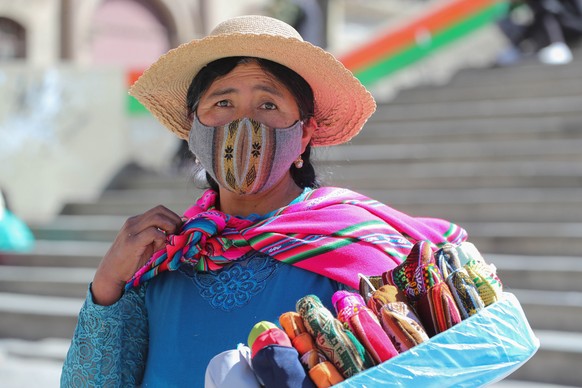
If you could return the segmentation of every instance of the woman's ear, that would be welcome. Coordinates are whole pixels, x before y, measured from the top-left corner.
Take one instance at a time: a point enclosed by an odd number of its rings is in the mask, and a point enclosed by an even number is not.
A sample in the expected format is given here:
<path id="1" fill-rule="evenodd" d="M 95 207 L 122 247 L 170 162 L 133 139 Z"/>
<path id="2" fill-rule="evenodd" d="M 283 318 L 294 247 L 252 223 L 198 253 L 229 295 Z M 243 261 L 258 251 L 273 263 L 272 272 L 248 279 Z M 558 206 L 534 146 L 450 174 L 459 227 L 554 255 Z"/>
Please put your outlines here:
<path id="1" fill-rule="evenodd" d="M 317 128 L 317 123 L 313 117 L 309 118 L 306 122 L 304 122 L 303 128 L 303 132 L 301 142 L 301 153 L 303 153 L 310 142 L 313 134 L 314 132 Z"/>

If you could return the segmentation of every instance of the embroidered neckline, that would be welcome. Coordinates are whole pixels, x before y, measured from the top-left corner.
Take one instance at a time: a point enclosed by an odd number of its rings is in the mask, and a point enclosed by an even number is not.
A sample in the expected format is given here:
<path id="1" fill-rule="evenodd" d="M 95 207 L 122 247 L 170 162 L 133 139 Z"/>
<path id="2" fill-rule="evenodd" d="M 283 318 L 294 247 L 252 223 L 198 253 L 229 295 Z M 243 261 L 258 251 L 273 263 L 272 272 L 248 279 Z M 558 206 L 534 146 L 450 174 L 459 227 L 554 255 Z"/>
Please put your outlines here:
<path id="1" fill-rule="evenodd" d="M 265 289 L 267 280 L 274 274 L 281 264 L 280 262 L 275 260 L 264 254 L 254 252 L 250 256 L 236 261 L 216 271 L 202 272 L 195 271 L 189 266 L 183 266 L 180 270 L 187 275 L 198 288 L 202 297 L 214 308 L 226 311 L 230 311 L 248 304 L 251 299 Z"/>

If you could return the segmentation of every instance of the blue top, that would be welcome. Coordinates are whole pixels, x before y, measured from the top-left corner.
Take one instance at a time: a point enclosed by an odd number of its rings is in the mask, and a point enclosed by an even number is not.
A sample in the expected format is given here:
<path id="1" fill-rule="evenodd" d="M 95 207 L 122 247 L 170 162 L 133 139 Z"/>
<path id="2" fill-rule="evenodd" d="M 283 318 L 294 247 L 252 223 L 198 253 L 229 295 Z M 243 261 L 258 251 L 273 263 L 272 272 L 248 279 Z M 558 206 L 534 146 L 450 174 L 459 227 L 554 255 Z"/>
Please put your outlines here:
<path id="1" fill-rule="evenodd" d="M 205 370 L 211 358 L 223 351 L 236 348 L 237 343 L 246 343 L 249 332 L 256 322 L 267 320 L 276 323 L 282 313 L 295 310 L 295 301 L 308 294 L 317 294 L 331 310 L 331 296 L 338 288 L 338 283 L 322 276 L 275 260 L 262 254 L 254 253 L 216 272 L 200 273 L 185 269 L 161 274 L 142 287 L 128 291 L 118 302 L 111 306 L 100 306 L 93 303 L 90 290 L 79 316 L 79 321 L 63 368 L 61 387 L 95 386 L 135 386 L 141 383 L 145 387 L 176 386 L 203 387 Z"/>
<path id="2" fill-rule="evenodd" d="M 61 387 L 98 386 L 135 386 L 141 384 L 145 387 L 173 386 L 203 387 L 205 370 L 211 358 L 223 351 L 236 348 L 238 343 L 246 343 L 249 332 L 258 321 L 267 320 L 278 324 L 278 318 L 282 313 L 295 310 L 295 302 L 307 294 L 315 294 L 331 308 L 331 296 L 340 287 L 337 282 L 306 270 L 283 263 L 261 253 L 253 252 L 217 271 L 197 272 L 184 265 L 180 270 L 161 274 L 140 287 L 126 292 L 120 300 L 111 306 L 100 306 L 93 303 L 90 289 L 79 316 L 79 321 L 63 367 Z"/>

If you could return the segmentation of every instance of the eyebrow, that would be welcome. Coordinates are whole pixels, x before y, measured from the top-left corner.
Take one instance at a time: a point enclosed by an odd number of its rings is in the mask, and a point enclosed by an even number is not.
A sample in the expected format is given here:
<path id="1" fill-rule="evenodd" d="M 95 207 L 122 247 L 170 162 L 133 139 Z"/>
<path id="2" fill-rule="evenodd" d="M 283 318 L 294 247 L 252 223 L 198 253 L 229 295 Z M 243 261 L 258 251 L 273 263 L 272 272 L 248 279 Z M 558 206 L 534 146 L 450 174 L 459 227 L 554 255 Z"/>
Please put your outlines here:
<path id="1" fill-rule="evenodd" d="M 235 88 L 223 88 L 225 89 L 220 89 L 216 90 L 207 96 L 210 97 L 217 97 L 226 95 L 237 92 Z"/>
<path id="2" fill-rule="evenodd" d="M 253 90 L 257 90 L 264 91 L 279 97 L 283 97 L 283 93 L 282 93 L 277 89 L 271 86 L 263 84 L 260 84 L 253 87 Z M 219 97 L 234 93 L 237 93 L 238 89 L 231 87 L 219 89 L 212 92 L 208 97 Z"/>

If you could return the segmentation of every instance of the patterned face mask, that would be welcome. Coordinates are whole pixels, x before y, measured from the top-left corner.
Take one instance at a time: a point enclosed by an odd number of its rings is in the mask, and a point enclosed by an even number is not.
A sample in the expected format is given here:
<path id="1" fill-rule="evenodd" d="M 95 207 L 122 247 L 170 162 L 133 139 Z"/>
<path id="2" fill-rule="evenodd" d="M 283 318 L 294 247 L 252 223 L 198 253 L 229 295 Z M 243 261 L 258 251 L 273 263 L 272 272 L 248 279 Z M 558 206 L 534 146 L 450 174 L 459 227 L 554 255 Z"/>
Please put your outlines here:
<path id="1" fill-rule="evenodd" d="M 266 191 L 281 179 L 301 152 L 302 122 L 298 121 L 290 127 L 282 129 L 272 128 L 248 118 L 239 119 L 219 127 L 210 127 L 203 125 L 195 116 L 189 139 L 189 147 L 201 164 L 217 182 L 222 187 L 232 192 L 242 195 L 254 194 Z"/>

